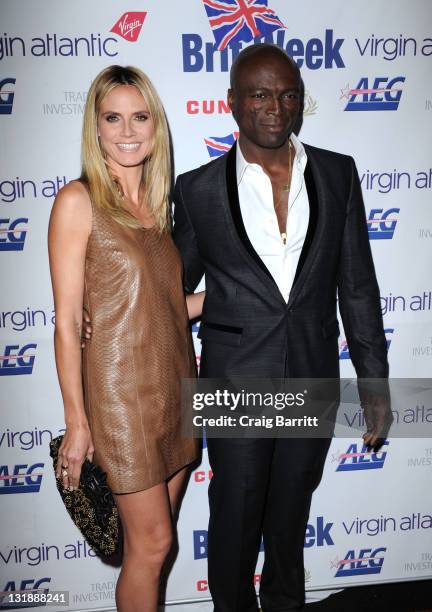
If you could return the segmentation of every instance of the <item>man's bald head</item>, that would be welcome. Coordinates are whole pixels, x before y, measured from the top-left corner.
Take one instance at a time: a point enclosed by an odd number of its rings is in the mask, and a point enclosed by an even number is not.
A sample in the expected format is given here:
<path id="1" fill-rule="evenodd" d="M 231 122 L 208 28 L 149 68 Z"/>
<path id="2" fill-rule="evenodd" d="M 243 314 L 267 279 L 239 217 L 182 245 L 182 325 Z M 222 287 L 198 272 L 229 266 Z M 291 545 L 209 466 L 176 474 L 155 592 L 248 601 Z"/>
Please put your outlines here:
<path id="1" fill-rule="evenodd" d="M 252 67 L 254 63 L 264 58 L 265 60 L 273 58 L 288 62 L 286 63 L 298 73 L 299 81 L 300 79 L 300 71 L 294 60 L 284 52 L 281 48 L 276 45 L 268 43 L 263 43 L 261 44 L 254 44 L 242 50 L 233 63 L 230 72 L 230 85 L 231 89 L 235 89 L 237 84 L 239 74 L 247 67 Z"/>
<path id="2" fill-rule="evenodd" d="M 286 147 L 291 133 L 298 127 L 302 109 L 302 84 L 299 68 L 291 58 L 276 45 L 266 44 L 251 45 L 240 53 L 232 67 L 231 74 L 231 87 L 228 91 L 228 104 L 239 127 L 241 142 L 256 151 L 254 152 Z"/>

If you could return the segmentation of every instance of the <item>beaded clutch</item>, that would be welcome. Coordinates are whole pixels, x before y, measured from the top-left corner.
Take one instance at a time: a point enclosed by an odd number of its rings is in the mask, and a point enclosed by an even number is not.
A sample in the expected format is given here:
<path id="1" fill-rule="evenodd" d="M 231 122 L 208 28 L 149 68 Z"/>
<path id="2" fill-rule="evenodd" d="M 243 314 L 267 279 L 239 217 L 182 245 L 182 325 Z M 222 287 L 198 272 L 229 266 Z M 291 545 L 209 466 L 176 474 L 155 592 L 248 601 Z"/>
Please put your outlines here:
<path id="1" fill-rule="evenodd" d="M 81 471 L 79 489 L 72 491 L 67 490 L 60 479 L 56 479 L 57 488 L 71 518 L 93 550 L 99 555 L 109 556 L 117 552 L 119 548 L 119 516 L 113 495 L 106 481 L 106 473 L 99 467 L 85 458 Z M 54 471 L 56 471 L 59 449 L 63 436 L 58 436 L 50 442 L 50 454 L 53 460 Z"/>

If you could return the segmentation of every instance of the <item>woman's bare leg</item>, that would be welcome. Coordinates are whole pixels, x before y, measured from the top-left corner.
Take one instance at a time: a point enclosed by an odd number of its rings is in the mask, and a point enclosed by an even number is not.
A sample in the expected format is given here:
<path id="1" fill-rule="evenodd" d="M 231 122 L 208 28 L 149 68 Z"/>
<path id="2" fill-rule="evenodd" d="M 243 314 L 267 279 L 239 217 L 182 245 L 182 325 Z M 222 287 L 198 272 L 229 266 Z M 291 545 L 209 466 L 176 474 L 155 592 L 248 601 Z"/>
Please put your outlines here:
<path id="1" fill-rule="evenodd" d="M 185 484 L 186 478 L 189 473 L 189 467 L 185 467 L 178 472 L 173 476 L 172 476 L 168 482 L 168 492 L 172 515 L 175 521 L 177 516 L 179 505 Z"/>
<path id="2" fill-rule="evenodd" d="M 116 604 L 119 612 L 156 612 L 158 600 L 159 581 L 162 567 L 172 543 L 172 523 L 170 499 L 166 482 L 147 490 L 129 494 L 115 496 L 122 524 L 124 536 L 124 547 L 122 567 L 117 583 L 116 592 Z"/>

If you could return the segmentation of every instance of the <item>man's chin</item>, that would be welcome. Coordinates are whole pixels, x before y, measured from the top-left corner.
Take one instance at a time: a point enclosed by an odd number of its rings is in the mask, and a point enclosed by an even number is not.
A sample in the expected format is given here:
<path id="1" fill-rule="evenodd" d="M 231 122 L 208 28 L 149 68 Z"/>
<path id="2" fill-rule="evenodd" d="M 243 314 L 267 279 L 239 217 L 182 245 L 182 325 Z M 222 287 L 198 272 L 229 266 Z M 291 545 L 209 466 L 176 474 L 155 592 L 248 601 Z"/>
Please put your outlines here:
<path id="1" fill-rule="evenodd" d="M 288 140 L 290 135 L 288 134 L 282 138 L 278 138 L 270 139 L 269 138 L 261 139 L 257 143 L 260 148 L 277 150 L 285 146 Z"/>

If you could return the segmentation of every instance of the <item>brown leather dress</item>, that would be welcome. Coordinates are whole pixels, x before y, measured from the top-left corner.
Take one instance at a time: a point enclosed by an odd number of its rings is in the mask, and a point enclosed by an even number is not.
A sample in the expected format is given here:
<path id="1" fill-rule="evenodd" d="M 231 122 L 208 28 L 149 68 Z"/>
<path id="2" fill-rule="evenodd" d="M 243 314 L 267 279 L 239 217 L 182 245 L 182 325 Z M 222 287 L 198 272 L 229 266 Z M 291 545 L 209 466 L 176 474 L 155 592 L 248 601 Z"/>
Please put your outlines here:
<path id="1" fill-rule="evenodd" d="M 83 372 L 85 404 L 95 449 L 94 462 L 107 472 L 108 484 L 115 493 L 128 493 L 143 490 L 162 482 L 178 470 L 196 459 L 198 450 L 197 440 L 182 437 L 180 415 L 181 379 L 195 377 L 194 356 L 181 277 L 182 273 L 181 259 L 170 234 L 160 235 L 156 229 L 130 228 L 121 225 L 93 203 L 93 221 L 86 254 L 84 303 L 91 317 L 93 333 L 83 352 Z"/>

